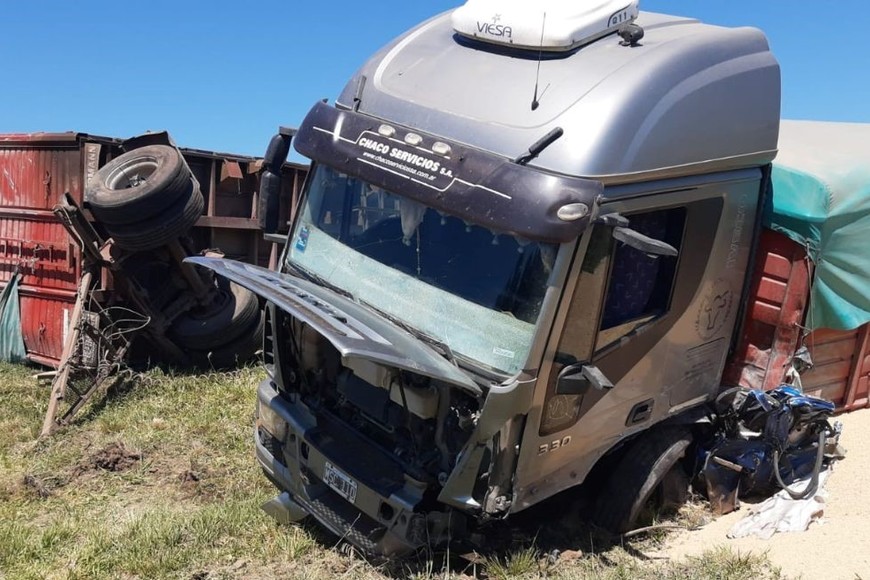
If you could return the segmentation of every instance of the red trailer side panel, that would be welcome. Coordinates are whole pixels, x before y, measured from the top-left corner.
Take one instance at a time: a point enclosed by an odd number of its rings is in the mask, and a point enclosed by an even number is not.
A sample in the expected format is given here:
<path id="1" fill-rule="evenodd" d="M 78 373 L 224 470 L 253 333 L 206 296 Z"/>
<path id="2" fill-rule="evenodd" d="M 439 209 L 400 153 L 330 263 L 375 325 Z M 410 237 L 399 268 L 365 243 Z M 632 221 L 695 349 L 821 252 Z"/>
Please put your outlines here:
<path id="1" fill-rule="evenodd" d="M 859 331 L 837 331 L 826 329 L 821 329 L 810 334 L 806 339 L 805 343 L 813 359 L 814 368 L 803 374 L 801 378 L 804 389 L 807 394 L 824 398 L 832 401 L 839 407 L 843 407 L 846 402 L 848 386 L 850 380 L 851 372 L 856 360 L 856 351 Z"/>
<path id="2" fill-rule="evenodd" d="M 870 402 L 870 325 L 851 331 L 817 330 L 801 340 L 803 319 L 807 305 L 812 270 L 803 248 L 782 234 L 765 230 L 761 237 L 741 336 L 725 373 L 725 384 L 769 390 L 780 385 L 797 348 L 802 344 L 808 348 L 815 367 L 802 375 L 802 385 L 808 394 L 833 401 L 841 412 L 867 407 Z"/>
<path id="3" fill-rule="evenodd" d="M 69 191 L 78 202 L 82 196 L 82 161 L 78 137 L 73 134 L 37 134 L 33 135 L 8 135 L 0 139 L 0 285 L 5 285 L 17 271 L 22 275 L 20 290 L 22 330 L 29 357 L 38 362 L 55 364 L 63 348 L 65 312 L 74 301 L 79 271 L 78 250 L 51 211 L 61 194 Z"/>
<path id="4" fill-rule="evenodd" d="M 868 383 L 870 379 L 870 324 L 857 330 L 847 331 L 837 331 L 826 329 L 815 331 L 807 337 L 806 344 L 813 358 L 814 368 L 802 376 L 802 381 L 805 391 L 809 394 L 826 398 L 837 404 L 839 410 L 850 411 L 868 406 Z"/>
<path id="5" fill-rule="evenodd" d="M 808 297 L 811 268 L 804 249 L 784 235 L 765 229 L 761 235 L 741 335 L 734 353 L 725 372 L 724 383 L 767 390 L 774 388 L 781 384 L 798 344 L 802 330 L 800 326 L 803 319 Z"/>

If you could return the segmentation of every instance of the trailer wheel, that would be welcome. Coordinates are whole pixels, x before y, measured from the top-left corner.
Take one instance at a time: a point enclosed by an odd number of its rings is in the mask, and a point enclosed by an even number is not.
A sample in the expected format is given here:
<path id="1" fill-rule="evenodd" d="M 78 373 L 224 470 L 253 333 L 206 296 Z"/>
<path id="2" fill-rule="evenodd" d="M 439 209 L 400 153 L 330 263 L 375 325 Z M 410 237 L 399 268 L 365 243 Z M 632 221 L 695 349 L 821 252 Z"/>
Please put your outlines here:
<path id="1" fill-rule="evenodd" d="M 101 168 L 88 183 L 84 195 L 93 214 L 102 224 L 123 225 L 140 222 L 147 218 L 161 215 L 178 200 L 195 189 L 196 185 L 181 155 L 175 148 L 164 145 L 151 145 L 128 152 L 114 159 Z"/>
<path id="2" fill-rule="evenodd" d="M 673 508 L 685 502 L 688 491 L 688 477 L 680 462 L 692 440 L 692 435 L 687 429 L 679 427 L 664 427 L 654 429 L 640 437 L 626 452 L 610 476 L 597 501 L 593 521 L 601 527 L 615 533 L 624 533 L 637 526 L 645 508 Z"/>
<path id="3" fill-rule="evenodd" d="M 199 369 L 204 371 L 217 370 L 228 370 L 250 362 L 261 347 L 264 328 L 264 319 L 260 311 L 251 328 L 247 329 L 238 337 L 229 343 L 206 350 L 189 350 L 188 354 L 193 364 Z"/>
<path id="4" fill-rule="evenodd" d="M 261 317 L 258 299 L 254 293 L 241 286 L 222 279 L 216 299 L 210 306 L 194 308 L 176 318 L 171 328 L 170 335 L 178 345 L 192 351 L 206 351 L 210 349 L 222 347 L 250 334 Z"/>
<path id="5" fill-rule="evenodd" d="M 158 215 L 125 225 L 111 224 L 104 224 L 106 231 L 114 240 L 118 247 L 131 251 L 147 251 L 161 246 L 187 233 L 202 214 L 204 207 L 204 200 L 198 188 L 191 190 L 187 196 L 176 200 L 173 205 L 166 208 Z"/>

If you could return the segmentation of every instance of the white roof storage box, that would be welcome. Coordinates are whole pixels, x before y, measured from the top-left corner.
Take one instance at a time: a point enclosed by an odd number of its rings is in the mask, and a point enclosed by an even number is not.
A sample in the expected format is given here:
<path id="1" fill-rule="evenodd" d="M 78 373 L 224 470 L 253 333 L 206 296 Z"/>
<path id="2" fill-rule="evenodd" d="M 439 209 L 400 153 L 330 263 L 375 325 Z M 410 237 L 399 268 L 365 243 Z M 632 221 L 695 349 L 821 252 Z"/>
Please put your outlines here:
<path id="1" fill-rule="evenodd" d="M 453 12 L 452 21 L 454 30 L 464 36 L 487 42 L 523 48 L 531 48 L 549 51 L 568 51 L 614 32 L 638 17 L 638 0 L 590 0 L 584 1 L 568 0 L 469 0 L 464 5 Z"/>

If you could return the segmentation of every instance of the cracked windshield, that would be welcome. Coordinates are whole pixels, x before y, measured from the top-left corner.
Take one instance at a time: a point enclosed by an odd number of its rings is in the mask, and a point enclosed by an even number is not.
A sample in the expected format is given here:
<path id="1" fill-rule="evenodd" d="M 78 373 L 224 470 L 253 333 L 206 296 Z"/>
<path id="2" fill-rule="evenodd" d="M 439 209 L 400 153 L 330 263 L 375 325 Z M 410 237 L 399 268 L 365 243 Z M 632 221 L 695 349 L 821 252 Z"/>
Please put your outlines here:
<path id="1" fill-rule="evenodd" d="M 420 333 L 441 342 L 466 363 L 509 374 L 519 372 L 526 360 L 556 252 L 556 245 L 534 242 L 485 228 L 393 194 L 323 165 L 315 167 L 300 218 L 290 239 L 289 264 L 351 293 L 355 299 L 404 322 Z"/>

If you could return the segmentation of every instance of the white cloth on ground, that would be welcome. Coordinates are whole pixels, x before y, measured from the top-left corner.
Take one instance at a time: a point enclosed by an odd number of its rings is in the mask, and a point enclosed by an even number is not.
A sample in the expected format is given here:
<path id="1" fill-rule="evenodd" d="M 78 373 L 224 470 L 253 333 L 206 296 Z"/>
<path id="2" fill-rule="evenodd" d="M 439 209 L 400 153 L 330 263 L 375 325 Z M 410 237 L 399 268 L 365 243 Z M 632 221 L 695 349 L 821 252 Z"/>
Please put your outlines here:
<path id="1" fill-rule="evenodd" d="M 830 469 L 820 472 L 818 489 L 814 495 L 802 500 L 792 499 L 785 490 L 781 490 L 773 496 L 753 507 L 748 515 L 734 525 L 727 534 L 727 538 L 737 538 L 755 535 L 762 539 L 768 539 L 778 532 L 797 532 L 806 530 L 811 522 L 819 520 L 823 516 L 827 494 L 824 487 L 830 474 Z M 808 482 L 808 478 L 794 483 L 789 487 L 795 490 L 804 489 Z"/>

